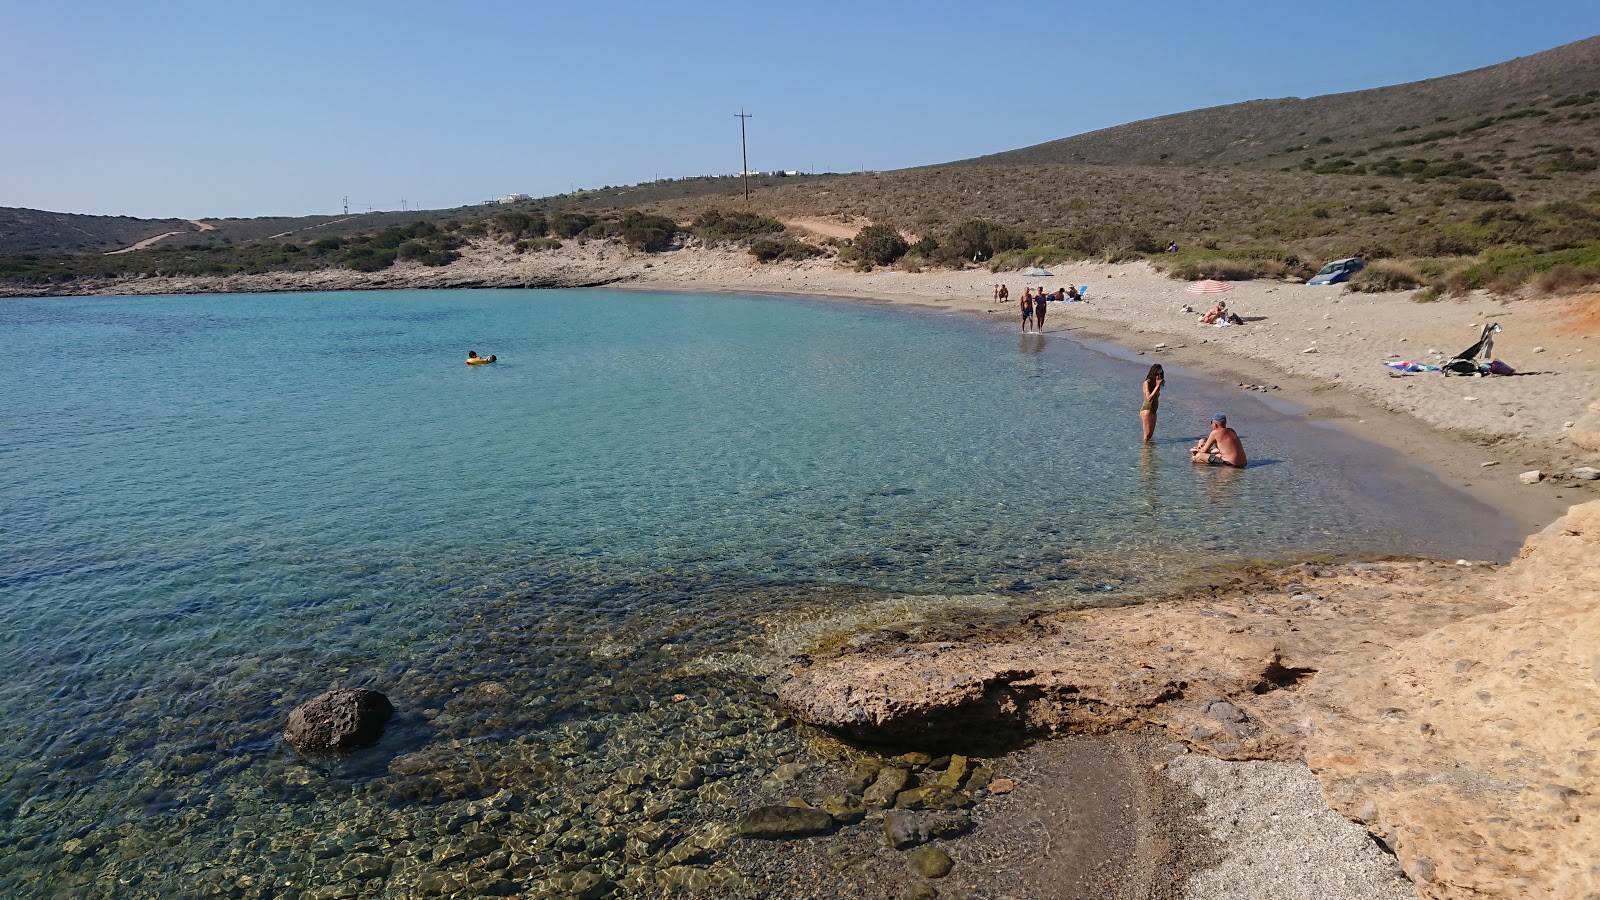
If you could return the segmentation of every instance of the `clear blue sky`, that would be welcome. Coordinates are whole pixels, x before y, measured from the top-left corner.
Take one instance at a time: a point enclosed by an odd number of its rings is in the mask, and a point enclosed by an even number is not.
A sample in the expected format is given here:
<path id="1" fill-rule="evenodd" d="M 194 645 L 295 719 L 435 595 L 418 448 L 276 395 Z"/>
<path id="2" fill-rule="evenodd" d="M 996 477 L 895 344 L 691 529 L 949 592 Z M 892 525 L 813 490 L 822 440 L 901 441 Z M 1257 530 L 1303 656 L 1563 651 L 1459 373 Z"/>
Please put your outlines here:
<path id="1" fill-rule="evenodd" d="M 535 195 L 664 177 L 739 171 L 739 107 L 749 110 L 750 167 L 830 171 L 901 168 L 1005 150 L 1156 115 L 1258 98 L 1319 95 L 1436 77 L 1508 60 L 1600 33 L 1600 1 L 1386 0 L 1382 2 L 939 2 L 646 3 L 498 2 L 220 2 L 0 0 L 0 205 L 145 217 L 334 214 L 347 194 L 354 209 L 455 206 L 517 191 Z"/>

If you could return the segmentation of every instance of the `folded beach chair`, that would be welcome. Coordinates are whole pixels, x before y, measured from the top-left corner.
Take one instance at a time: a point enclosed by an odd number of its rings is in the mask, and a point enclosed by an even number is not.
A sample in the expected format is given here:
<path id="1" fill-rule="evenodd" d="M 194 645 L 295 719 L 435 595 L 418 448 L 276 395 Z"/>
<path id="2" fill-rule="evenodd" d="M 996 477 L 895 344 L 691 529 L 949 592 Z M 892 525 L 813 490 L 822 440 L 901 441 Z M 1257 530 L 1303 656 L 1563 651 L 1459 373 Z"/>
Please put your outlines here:
<path id="1" fill-rule="evenodd" d="M 1496 323 L 1490 323 L 1485 325 L 1478 341 L 1473 345 L 1442 364 L 1441 368 L 1444 374 L 1475 375 L 1481 371 L 1478 359 L 1492 359 L 1493 334 L 1501 332 L 1501 327 Z"/>

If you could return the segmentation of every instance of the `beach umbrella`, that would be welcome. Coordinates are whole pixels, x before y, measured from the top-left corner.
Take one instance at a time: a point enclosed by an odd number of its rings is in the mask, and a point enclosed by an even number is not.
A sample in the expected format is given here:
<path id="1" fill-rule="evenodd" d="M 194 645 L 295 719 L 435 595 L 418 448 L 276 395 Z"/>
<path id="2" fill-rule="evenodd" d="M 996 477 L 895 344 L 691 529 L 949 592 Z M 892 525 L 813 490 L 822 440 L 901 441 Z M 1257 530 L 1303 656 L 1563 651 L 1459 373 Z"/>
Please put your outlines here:
<path id="1" fill-rule="evenodd" d="M 1191 283 L 1185 287 L 1185 291 L 1198 294 L 1213 294 L 1224 293 L 1232 290 L 1235 286 L 1225 282 L 1214 280 L 1204 280 Z"/>
<path id="2" fill-rule="evenodd" d="M 1053 277 L 1053 273 L 1045 269 L 1037 267 L 1028 268 L 1024 273 L 1024 277 Z"/>

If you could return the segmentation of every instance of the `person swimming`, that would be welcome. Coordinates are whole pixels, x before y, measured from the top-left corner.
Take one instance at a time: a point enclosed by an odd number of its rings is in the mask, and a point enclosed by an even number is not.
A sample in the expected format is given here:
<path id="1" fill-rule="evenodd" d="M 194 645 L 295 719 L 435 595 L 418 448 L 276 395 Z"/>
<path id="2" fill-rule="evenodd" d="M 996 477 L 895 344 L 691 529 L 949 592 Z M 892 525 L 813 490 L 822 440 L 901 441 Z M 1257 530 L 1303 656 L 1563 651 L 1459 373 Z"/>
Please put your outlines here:
<path id="1" fill-rule="evenodd" d="M 497 361 L 497 356 L 493 355 L 486 357 L 481 357 L 476 354 L 475 350 L 469 350 L 466 361 L 466 365 L 477 365 L 491 363 Z"/>
<path id="2" fill-rule="evenodd" d="M 1242 443 L 1236 431 L 1227 426 L 1227 417 L 1221 413 L 1212 417 L 1210 433 L 1191 449 L 1191 461 L 1196 464 L 1229 466 L 1237 468 L 1244 468 L 1248 462 Z"/>

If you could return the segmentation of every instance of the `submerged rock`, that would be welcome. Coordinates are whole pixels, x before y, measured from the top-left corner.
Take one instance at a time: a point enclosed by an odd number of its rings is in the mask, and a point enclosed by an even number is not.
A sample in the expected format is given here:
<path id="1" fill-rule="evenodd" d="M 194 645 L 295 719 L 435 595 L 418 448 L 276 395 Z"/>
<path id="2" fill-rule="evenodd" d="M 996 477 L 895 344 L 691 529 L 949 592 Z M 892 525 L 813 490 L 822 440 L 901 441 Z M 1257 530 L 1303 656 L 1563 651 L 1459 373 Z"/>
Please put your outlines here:
<path id="1" fill-rule="evenodd" d="M 339 689 L 324 693 L 297 707 L 290 713 L 284 733 L 284 740 L 298 751 L 304 753 L 348 752 L 377 743 L 395 708 L 383 693 L 366 689 Z"/>
<path id="2" fill-rule="evenodd" d="M 947 838 L 957 836 L 967 831 L 972 825 L 970 814 L 962 811 L 939 811 L 921 812 L 903 809 L 889 811 L 884 820 L 885 834 L 891 846 L 898 850 L 910 848 L 937 838 Z"/>
<path id="3" fill-rule="evenodd" d="M 834 827 L 834 819 L 824 810 L 778 805 L 753 808 L 741 815 L 737 826 L 740 835 L 751 838 L 780 839 L 809 836 L 828 832 Z"/>
<path id="4" fill-rule="evenodd" d="M 953 862 L 947 853 L 937 847 L 921 847 L 907 855 L 907 863 L 913 871 L 926 878 L 937 879 L 946 876 L 953 867 Z"/>
<path id="5" fill-rule="evenodd" d="M 905 789 L 910 780 L 911 773 L 907 769 L 896 767 L 886 767 L 881 770 L 873 784 L 866 789 L 863 795 L 863 800 L 868 807 L 882 809 L 892 804 L 896 795 Z"/>

